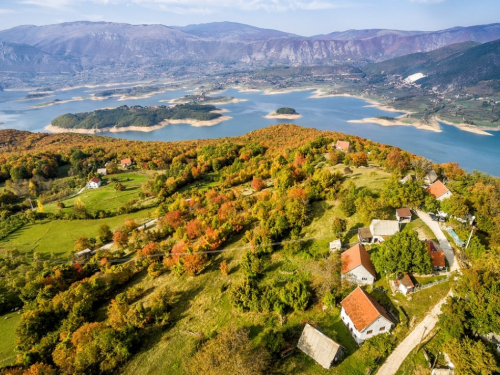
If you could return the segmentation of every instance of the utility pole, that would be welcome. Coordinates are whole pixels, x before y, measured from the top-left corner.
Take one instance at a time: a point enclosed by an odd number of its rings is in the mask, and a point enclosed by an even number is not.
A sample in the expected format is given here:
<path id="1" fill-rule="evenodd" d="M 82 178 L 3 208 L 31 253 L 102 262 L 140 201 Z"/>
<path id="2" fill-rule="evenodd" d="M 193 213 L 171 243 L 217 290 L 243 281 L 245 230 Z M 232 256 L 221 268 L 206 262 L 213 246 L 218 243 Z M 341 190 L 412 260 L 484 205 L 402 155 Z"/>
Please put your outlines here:
<path id="1" fill-rule="evenodd" d="M 472 226 L 472 227 L 467 243 L 465 247 L 467 249 L 469 245 L 474 229 L 475 231 L 475 226 Z"/>

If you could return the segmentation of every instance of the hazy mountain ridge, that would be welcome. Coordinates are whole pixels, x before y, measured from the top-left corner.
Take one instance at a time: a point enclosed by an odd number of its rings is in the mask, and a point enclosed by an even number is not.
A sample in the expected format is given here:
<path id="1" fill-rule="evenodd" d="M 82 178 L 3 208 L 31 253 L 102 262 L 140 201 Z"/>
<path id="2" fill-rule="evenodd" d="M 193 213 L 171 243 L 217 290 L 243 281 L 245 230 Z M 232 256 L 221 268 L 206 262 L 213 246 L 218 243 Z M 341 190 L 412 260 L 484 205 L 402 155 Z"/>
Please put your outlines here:
<path id="1" fill-rule="evenodd" d="M 35 75 L 40 71 L 44 61 L 50 61 L 50 72 L 81 72 L 82 80 L 99 79 L 108 72 L 121 76 L 139 73 L 144 77 L 159 76 L 181 65 L 184 72 L 210 73 L 221 69 L 251 69 L 276 65 L 322 65 L 353 64 L 358 66 L 416 52 L 426 52 L 455 43 L 473 40 L 481 43 L 500 38 L 500 24 L 495 24 L 451 29 L 434 32 L 386 30 L 353 30 L 314 37 L 305 37 L 274 30 L 257 28 L 252 26 L 228 22 L 172 27 L 161 25 L 135 25 L 115 23 L 83 21 L 44 26 L 21 26 L 0 32 L 0 42 L 29 45 L 34 48 L 25 50 L 24 63 L 16 68 L 15 72 Z M 0 62 L 0 72 L 3 76 L 12 74 L 11 68 L 19 59 L 18 55 L 4 52 L 4 57 Z"/>

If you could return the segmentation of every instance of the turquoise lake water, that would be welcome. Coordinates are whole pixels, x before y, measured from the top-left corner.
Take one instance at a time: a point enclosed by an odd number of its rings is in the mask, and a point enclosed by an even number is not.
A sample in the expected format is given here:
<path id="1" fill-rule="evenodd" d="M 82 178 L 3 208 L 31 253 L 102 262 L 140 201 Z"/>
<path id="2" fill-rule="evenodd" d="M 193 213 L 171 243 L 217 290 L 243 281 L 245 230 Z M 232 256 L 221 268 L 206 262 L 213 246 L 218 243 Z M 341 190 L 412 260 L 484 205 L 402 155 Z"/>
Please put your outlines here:
<path id="1" fill-rule="evenodd" d="M 303 91 L 274 95 L 264 95 L 260 92 L 240 92 L 234 89 L 229 89 L 221 95 L 247 99 L 243 102 L 225 104 L 216 106 L 227 110 L 232 119 L 210 127 L 194 127 L 188 124 L 170 125 L 153 132 L 100 133 L 103 135 L 126 139 L 160 141 L 171 141 L 210 138 L 243 135 L 253 130 L 284 122 L 325 130 L 331 130 L 360 136 L 382 143 L 393 145 L 425 157 L 435 162 L 458 162 L 461 167 L 469 171 L 476 169 L 500 177 L 500 132 L 493 132 L 493 136 L 478 135 L 462 131 L 452 126 L 441 124 L 443 132 L 439 133 L 401 126 L 385 127 L 375 124 L 354 124 L 346 121 L 378 116 L 392 116 L 396 114 L 369 107 L 367 102 L 360 99 L 345 97 L 310 98 L 312 91 Z M 119 101 L 116 97 L 100 100 L 83 100 L 34 109 L 28 107 L 56 99 L 65 100 L 102 91 L 103 87 L 95 89 L 83 88 L 55 92 L 51 97 L 34 100 L 21 100 L 27 92 L 15 91 L 0 92 L 0 122 L 4 122 L 0 129 L 12 128 L 37 132 L 42 132 L 52 119 L 62 114 L 91 111 L 97 109 L 125 105 L 170 105 L 166 101 L 184 96 L 191 92 L 185 89 L 166 92 L 144 99 Z M 265 119 L 265 115 L 282 106 L 292 107 L 302 114 L 302 118 L 295 120 Z"/>

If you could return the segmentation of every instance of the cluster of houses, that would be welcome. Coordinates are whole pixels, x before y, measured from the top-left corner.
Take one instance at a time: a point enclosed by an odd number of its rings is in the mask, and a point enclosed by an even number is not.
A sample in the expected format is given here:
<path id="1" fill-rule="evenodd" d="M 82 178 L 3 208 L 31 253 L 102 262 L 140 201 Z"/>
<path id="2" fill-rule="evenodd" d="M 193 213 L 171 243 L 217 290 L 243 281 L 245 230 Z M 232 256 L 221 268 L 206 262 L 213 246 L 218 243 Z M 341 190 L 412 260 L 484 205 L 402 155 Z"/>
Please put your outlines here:
<path id="1" fill-rule="evenodd" d="M 412 213 L 407 207 L 396 210 L 396 220 L 372 220 L 370 226 L 358 230 L 359 243 L 341 253 L 341 278 L 357 284 L 357 288 L 341 301 L 341 319 L 358 345 L 370 338 L 389 331 L 394 327 L 395 321 L 383 306 L 382 306 L 367 292 L 360 285 L 372 285 L 376 280 L 377 275 L 369 254 L 365 248 L 364 244 L 373 244 L 382 242 L 400 231 L 400 224 L 410 222 L 412 218 Z M 300 339 L 297 347 L 323 367 L 327 369 L 341 360 L 345 352 L 345 348 L 310 325 L 306 325 Z M 432 241 L 425 241 L 435 271 L 445 269 L 445 259 L 444 252 L 438 250 Z M 415 287 L 409 275 L 405 274 L 395 280 L 395 284 L 401 293 L 406 295 L 414 291 Z M 330 251 L 341 250 L 342 245 L 339 239 L 330 243 Z"/>
<path id="2" fill-rule="evenodd" d="M 99 188 L 102 184 L 102 180 L 98 177 L 95 177 L 88 181 L 87 186 L 88 189 L 95 189 Z M 132 161 L 129 157 L 120 161 L 120 166 L 121 164 L 122 168 L 126 169 L 132 165 Z M 106 176 L 108 172 L 107 173 L 107 168 L 98 168 L 96 173 L 100 176 Z M 106 163 L 106 165 L 108 164 L 110 163 Z"/>

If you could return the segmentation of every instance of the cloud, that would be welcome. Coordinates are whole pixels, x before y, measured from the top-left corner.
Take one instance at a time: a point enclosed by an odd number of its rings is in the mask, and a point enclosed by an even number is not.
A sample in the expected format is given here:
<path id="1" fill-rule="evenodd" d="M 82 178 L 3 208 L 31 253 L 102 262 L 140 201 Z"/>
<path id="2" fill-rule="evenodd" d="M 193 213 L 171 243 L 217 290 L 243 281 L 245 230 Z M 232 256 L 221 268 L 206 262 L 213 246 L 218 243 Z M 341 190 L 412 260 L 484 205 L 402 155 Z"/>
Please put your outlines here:
<path id="1" fill-rule="evenodd" d="M 11 9 L 4 9 L 0 8 L 0 14 L 10 14 L 17 13 L 17 12 Z"/>
<path id="2" fill-rule="evenodd" d="M 440 3 L 445 1 L 447 0 L 410 0 L 411 2 L 418 3 L 426 3 L 430 4 L 435 3 Z"/>

